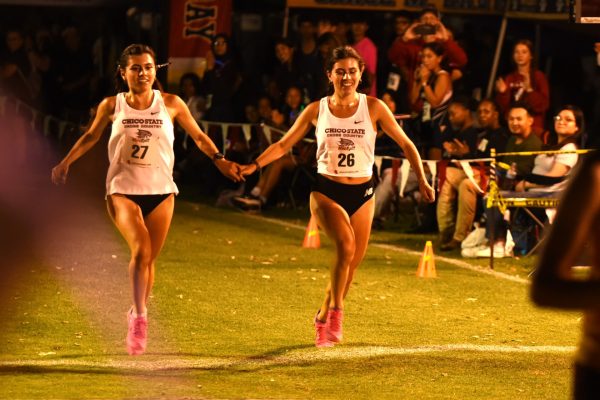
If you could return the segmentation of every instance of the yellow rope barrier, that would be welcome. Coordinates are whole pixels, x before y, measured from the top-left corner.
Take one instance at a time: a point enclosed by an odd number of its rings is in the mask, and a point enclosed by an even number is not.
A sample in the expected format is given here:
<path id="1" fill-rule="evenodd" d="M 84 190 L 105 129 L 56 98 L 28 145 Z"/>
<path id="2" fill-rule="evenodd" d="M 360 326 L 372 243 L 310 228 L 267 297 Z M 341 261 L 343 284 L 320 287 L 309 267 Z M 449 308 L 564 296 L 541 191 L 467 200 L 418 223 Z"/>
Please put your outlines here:
<path id="1" fill-rule="evenodd" d="M 580 149 L 576 150 L 557 150 L 535 151 L 513 152 L 496 153 L 497 156 L 525 156 L 538 155 L 547 154 L 545 155 L 554 154 L 583 154 L 595 151 L 594 149 Z"/>

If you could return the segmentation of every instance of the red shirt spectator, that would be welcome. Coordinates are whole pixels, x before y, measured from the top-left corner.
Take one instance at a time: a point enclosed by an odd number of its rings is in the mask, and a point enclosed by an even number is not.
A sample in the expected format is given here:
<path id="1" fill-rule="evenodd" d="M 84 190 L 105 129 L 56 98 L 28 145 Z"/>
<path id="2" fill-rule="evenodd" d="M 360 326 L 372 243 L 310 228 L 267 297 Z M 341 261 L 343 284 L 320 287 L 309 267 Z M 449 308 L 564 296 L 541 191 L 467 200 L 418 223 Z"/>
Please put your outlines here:
<path id="1" fill-rule="evenodd" d="M 459 71 L 467 65 L 467 56 L 465 52 L 452 37 L 451 34 L 440 21 L 438 12 L 435 7 L 429 6 L 422 10 L 418 20 L 411 25 L 402 37 L 397 38 L 388 51 L 388 59 L 399 68 L 402 74 L 402 78 L 406 80 L 408 93 L 411 92 L 415 71 L 421 63 L 421 52 L 424 44 L 431 42 L 438 42 L 442 44 L 444 51 L 443 57 L 447 64 L 453 80 L 459 79 L 463 74 Z"/>
<path id="2" fill-rule="evenodd" d="M 527 40 L 521 40 L 516 43 L 513 53 L 513 59 L 516 66 L 515 70 L 507 75 L 503 78 L 499 78 L 496 83 L 496 100 L 505 115 L 508 111 L 512 102 L 524 102 L 530 107 L 534 121 L 532 129 L 535 134 L 541 137 L 544 131 L 544 126 L 545 114 L 549 107 L 549 85 L 546 77 L 544 73 L 532 67 L 532 43 Z"/>

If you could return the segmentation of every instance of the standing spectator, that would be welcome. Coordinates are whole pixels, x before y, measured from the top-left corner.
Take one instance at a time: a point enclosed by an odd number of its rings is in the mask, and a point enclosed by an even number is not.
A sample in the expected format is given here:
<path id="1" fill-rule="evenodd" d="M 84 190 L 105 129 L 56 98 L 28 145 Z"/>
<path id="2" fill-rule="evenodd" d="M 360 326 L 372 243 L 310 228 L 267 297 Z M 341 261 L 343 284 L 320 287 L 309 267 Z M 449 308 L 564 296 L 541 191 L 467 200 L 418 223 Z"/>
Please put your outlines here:
<path id="1" fill-rule="evenodd" d="M 514 70 L 503 78 L 498 78 L 496 82 L 496 100 L 504 113 L 508 112 L 510 104 L 514 102 L 524 102 L 528 104 L 534 119 L 533 130 L 536 135 L 540 137 L 544 134 L 544 121 L 546 112 L 549 107 L 549 86 L 545 74 L 534 66 L 533 59 L 533 44 L 528 40 L 518 40 L 513 49 L 513 56 Z"/>
<path id="2" fill-rule="evenodd" d="M 85 120 L 88 118 L 91 100 L 90 97 L 91 79 L 93 70 L 93 63 L 90 49 L 85 45 L 81 36 L 79 29 L 73 26 L 69 26 L 62 31 L 62 37 L 64 46 L 58 60 L 58 79 L 60 98 L 64 107 L 64 118 L 74 120 Z"/>
<path id="3" fill-rule="evenodd" d="M 315 25 L 312 20 L 305 16 L 300 16 L 298 24 L 298 41 L 296 55 L 296 62 L 299 69 L 306 76 L 304 81 L 306 93 L 303 93 L 305 102 L 317 99 L 317 81 L 323 74 L 319 64 L 319 52 L 317 44 L 316 29 Z"/>
<path id="4" fill-rule="evenodd" d="M 29 80 L 32 70 L 32 66 L 28 56 L 23 33 L 17 29 L 9 29 L 6 33 L 5 37 L 6 51 L 0 55 L 0 81 L 3 94 L 12 95 L 29 104 L 35 99 L 37 92 Z"/>
<path id="5" fill-rule="evenodd" d="M 445 180 L 441 187 L 437 207 L 437 217 L 441 241 L 441 250 L 447 251 L 459 248 L 461 243 L 471 230 L 475 216 L 478 192 L 476 187 L 467 176 L 464 170 L 458 165 L 451 163 L 446 169 Z M 470 99 L 464 98 L 459 98 L 451 101 L 448 111 L 448 117 L 451 128 L 445 131 L 445 139 L 443 143 L 444 155 L 445 159 L 469 159 L 475 158 L 477 150 L 477 133 L 471 113 L 470 104 Z M 481 179 L 480 170 L 473 169 L 473 178 L 478 185 Z"/>
<path id="6" fill-rule="evenodd" d="M 378 63 L 380 67 L 378 74 L 381 73 L 382 84 L 386 90 L 390 90 L 397 94 L 396 97 L 398 99 L 397 110 L 398 113 L 410 113 L 410 107 L 408 101 L 408 92 L 406 79 L 402 77 L 401 71 L 398 66 L 390 61 L 386 54 L 380 53 Z M 404 34 L 411 24 L 412 20 L 411 14 L 406 11 L 399 11 L 394 17 L 394 36 L 390 42 L 385 47 L 390 48 L 397 39 L 401 40 Z"/>
<path id="7" fill-rule="evenodd" d="M 301 73 L 295 61 L 295 48 L 292 42 L 286 38 L 278 38 L 275 43 L 274 50 L 278 62 L 275 66 L 272 75 L 268 84 L 269 88 L 269 94 L 276 104 L 282 104 L 285 98 L 285 94 L 290 86 L 295 85 L 301 86 Z"/>
<path id="8" fill-rule="evenodd" d="M 452 82 L 449 74 L 446 70 L 442 69 L 443 53 L 443 47 L 438 43 L 432 42 L 424 45 L 423 50 L 423 61 L 419 68 L 415 71 L 415 83 L 412 88 L 410 95 L 410 103 L 413 110 L 418 113 L 418 119 L 416 123 L 419 138 L 421 142 L 426 144 L 429 149 L 436 148 L 434 136 L 440 131 L 440 126 L 444 124 L 448 105 L 453 93 L 452 88 Z M 429 159 L 439 159 L 439 153 L 433 150 L 429 154 Z"/>
<path id="9" fill-rule="evenodd" d="M 330 85 L 326 75 L 323 71 L 325 71 L 326 63 L 332 53 L 333 49 L 341 45 L 336 36 L 332 32 L 327 32 L 321 35 L 320 35 L 317 41 L 318 53 L 318 66 L 320 73 L 315 78 L 315 91 L 317 98 L 321 98 L 329 94 Z"/>
<path id="10" fill-rule="evenodd" d="M 377 95 L 377 80 L 376 76 L 377 66 L 377 48 L 373 42 L 366 34 L 369 28 L 366 17 L 362 16 L 355 19 L 351 24 L 351 28 L 353 40 L 352 46 L 359 54 L 363 59 L 365 63 L 365 70 L 366 74 L 363 77 L 369 86 L 363 85 L 365 94 L 376 97 Z"/>
<path id="11" fill-rule="evenodd" d="M 59 111 L 56 107 L 56 100 L 58 96 L 58 90 L 56 84 L 56 45 L 49 30 L 45 27 L 40 27 L 35 33 L 32 47 L 29 56 L 31 62 L 40 80 L 40 88 L 38 103 L 41 110 L 50 114 L 56 115 Z"/>
<path id="12" fill-rule="evenodd" d="M 351 26 L 346 19 L 343 14 L 337 14 L 335 21 L 335 28 L 333 32 L 337 39 L 342 45 L 346 45 L 350 43 L 349 37 L 350 35 Z"/>
<path id="13" fill-rule="evenodd" d="M 212 43 L 211 50 L 206 54 L 207 64 L 207 69 L 203 79 L 203 83 L 210 98 L 210 106 L 206 114 L 206 119 L 210 121 L 228 122 L 232 122 L 236 120 L 234 109 L 234 96 L 241 83 L 241 76 L 231 47 L 229 37 L 225 34 L 221 33 L 216 35 Z"/>
<path id="14" fill-rule="evenodd" d="M 450 75 L 453 81 L 459 79 L 462 75 L 461 71 L 467 63 L 467 56 L 465 52 L 452 37 L 449 32 L 440 20 L 439 13 L 436 7 L 432 5 L 427 5 L 420 13 L 418 18 L 408 29 L 401 38 L 396 39 L 392 46 L 388 51 L 388 59 L 399 68 L 403 79 L 407 81 L 407 92 L 411 93 L 414 81 L 415 73 L 421 62 L 421 51 L 425 43 L 435 42 L 440 43 L 443 49 L 443 55 L 449 70 Z"/>

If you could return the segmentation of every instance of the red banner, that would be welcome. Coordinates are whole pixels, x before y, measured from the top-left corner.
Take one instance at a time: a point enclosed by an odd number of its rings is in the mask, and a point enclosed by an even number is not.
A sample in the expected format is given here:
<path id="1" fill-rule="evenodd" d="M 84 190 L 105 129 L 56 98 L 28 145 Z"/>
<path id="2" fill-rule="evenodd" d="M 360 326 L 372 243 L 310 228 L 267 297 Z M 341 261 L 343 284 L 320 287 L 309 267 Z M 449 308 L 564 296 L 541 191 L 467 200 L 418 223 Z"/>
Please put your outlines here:
<path id="1" fill-rule="evenodd" d="M 179 78 L 183 73 L 192 72 L 203 75 L 205 62 L 204 57 L 210 48 L 213 37 L 219 33 L 231 34 L 232 6 L 232 0 L 170 0 L 170 23 L 169 46 L 169 58 L 172 64 L 169 69 L 169 85 L 178 83 Z"/>

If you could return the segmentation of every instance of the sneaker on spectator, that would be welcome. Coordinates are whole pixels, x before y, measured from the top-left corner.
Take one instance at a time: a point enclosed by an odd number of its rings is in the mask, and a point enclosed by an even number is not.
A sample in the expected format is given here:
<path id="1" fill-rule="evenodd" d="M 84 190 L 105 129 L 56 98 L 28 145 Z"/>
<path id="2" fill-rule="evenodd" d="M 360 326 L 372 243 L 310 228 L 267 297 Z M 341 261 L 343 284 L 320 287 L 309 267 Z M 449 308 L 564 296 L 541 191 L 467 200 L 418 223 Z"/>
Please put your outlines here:
<path id="1" fill-rule="evenodd" d="M 335 345 L 328 339 L 328 335 L 327 333 L 328 329 L 328 325 L 327 321 L 323 322 L 318 319 L 318 311 L 316 317 L 315 315 L 314 324 L 316 333 L 315 340 L 315 344 L 317 348 L 329 347 L 333 347 Z"/>
<path id="2" fill-rule="evenodd" d="M 261 208 L 263 204 L 260 198 L 255 196 L 249 195 L 243 196 L 236 196 L 232 198 L 232 203 L 237 207 L 244 210 L 256 210 Z"/>
<path id="3" fill-rule="evenodd" d="M 126 340 L 127 352 L 131 355 L 139 355 L 144 353 L 147 345 L 147 317 L 134 317 L 132 308 L 127 314 L 128 324 L 128 332 Z"/>
<path id="4" fill-rule="evenodd" d="M 453 239 L 451 239 L 451 240 L 441 245 L 440 248 L 441 251 L 451 251 L 462 248 L 461 247 L 461 242 L 457 240 Z"/>
<path id="5" fill-rule="evenodd" d="M 462 248 L 461 251 L 461 256 L 464 258 L 477 258 L 477 253 L 482 249 L 484 245 L 480 245 L 478 246 Z M 489 245 L 486 244 L 485 247 L 486 245 L 489 249 Z"/>
<path id="6" fill-rule="evenodd" d="M 493 254 L 494 258 L 505 258 L 505 250 L 504 243 L 500 242 L 496 242 L 493 247 Z M 484 258 L 490 257 L 490 245 L 483 245 L 475 248 L 475 257 L 479 257 Z"/>
<path id="7" fill-rule="evenodd" d="M 328 324 L 327 335 L 328 339 L 332 342 L 336 343 L 341 341 L 343 337 L 342 330 L 343 314 L 343 310 L 339 309 L 330 309 L 328 313 L 327 324 Z"/>

